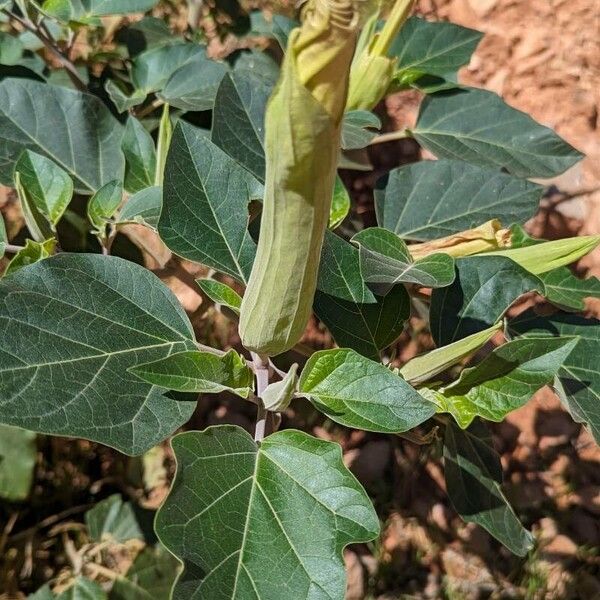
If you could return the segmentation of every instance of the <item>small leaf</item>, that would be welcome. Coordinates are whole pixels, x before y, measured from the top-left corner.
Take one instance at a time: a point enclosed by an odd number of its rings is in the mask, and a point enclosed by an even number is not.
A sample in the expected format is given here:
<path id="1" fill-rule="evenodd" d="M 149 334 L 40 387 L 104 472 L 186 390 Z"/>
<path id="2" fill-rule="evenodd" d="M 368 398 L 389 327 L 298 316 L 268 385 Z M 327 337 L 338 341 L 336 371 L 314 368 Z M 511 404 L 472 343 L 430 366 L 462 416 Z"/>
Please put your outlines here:
<path id="1" fill-rule="evenodd" d="M 170 600 L 170 592 L 180 568 L 179 561 L 160 545 L 155 548 L 146 547 L 137 556 L 125 575 L 116 579 L 109 595 L 109 600 Z"/>
<path id="2" fill-rule="evenodd" d="M 119 494 L 114 494 L 98 503 L 85 513 L 85 520 L 90 537 L 95 542 L 111 540 L 117 543 L 124 543 L 132 539 L 144 540 L 144 536 L 137 521 L 131 502 L 123 502 Z"/>
<path id="3" fill-rule="evenodd" d="M 317 290 L 314 301 L 313 309 L 319 319 L 326 325 L 338 346 L 351 348 L 366 357 L 375 360 L 379 360 L 381 352 L 395 342 L 401 334 L 410 315 L 410 298 L 404 286 L 399 284 L 383 297 L 374 296 L 375 303 L 358 303 L 341 299 L 322 293 Z"/>
<path id="4" fill-rule="evenodd" d="M 144 189 L 131 196 L 126 202 L 118 216 L 118 222 L 124 224 L 130 222 L 145 224 L 152 229 L 157 229 L 162 207 L 162 189 L 158 186 L 152 186 Z"/>
<path id="5" fill-rule="evenodd" d="M 597 358 L 600 353 L 600 321 L 560 312 L 547 317 L 538 316 L 531 309 L 514 319 L 510 320 L 507 328 L 511 336 L 530 336 L 552 338 L 556 336 L 578 336 L 579 340 L 578 344 L 565 361 L 556 378 L 554 388 L 576 422 L 587 424 L 596 442 L 600 445 L 600 371 Z"/>
<path id="6" fill-rule="evenodd" d="M 4 255 L 8 241 L 8 239 L 3 217 L 0 212 L 0 259 Z"/>
<path id="7" fill-rule="evenodd" d="M 473 352 L 479 349 L 491 339 L 497 332 L 502 330 L 503 324 L 500 322 L 480 332 L 471 335 L 445 346 L 433 350 L 410 360 L 398 370 L 404 379 L 413 384 L 421 383 L 444 371 L 451 366 L 456 364 Z"/>
<path id="8" fill-rule="evenodd" d="M 130 116 L 127 121 L 121 145 L 126 160 L 124 186 L 127 191 L 132 194 L 154 185 L 156 166 L 156 152 L 154 142 L 151 136 L 139 120 L 134 117 Z"/>
<path id="9" fill-rule="evenodd" d="M 273 88 L 271 81 L 262 79 L 254 74 L 244 71 L 225 76 L 222 80 L 215 100 L 211 138 L 213 142 L 245 168 L 259 181 L 264 182 L 265 174 L 264 127 L 266 105 Z"/>
<path id="10" fill-rule="evenodd" d="M 253 374 L 242 357 L 234 350 L 230 350 L 222 356 L 209 352 L 189 351 L 173 354 L 163 359 L 149 363 L 138 365 L 129 370 L 148 383 L 179 392 L 210 393 L 218 393 L 224 391 L 230 391 L 242 397 L 247 398 L 253 385 Z"/>
<path id="11" fill-rule="evenodd" d="M 85 578 L 81 576 L 78 576 L 70 587 L 55 597 L 55 600 L 107 600 L 107 594 L 98 583 Z"/>
<path id="12" fill-rule="evenodd" d="M 431 240 L 458 233 L 477 226 L 492 219 L 497 219 L 506 224 L 524 222 L 535 214 L 544 190 L 542 186 L 510 176 L 493 169 L 482 168 L 459 161 L 442 159 L 438 161 L 424 161 L 394 169 L 385 177 L 379 180 L 375 192 L 375 205 L 378 224 L 404 238 L 420 241 Z"/>
<path id="13" fill-rule="evenodd" d="M 334 229 L 339 226 L 349 213 L 351 206 L 351 201 L 350 196 L 342 180 L 339 176 L 336 176 L 330 213 L 329 220 L 329 228 Z"/>
<path id="14" fill-rule="evenodd" d="M 11 426 L 0 425 L 0 498 L 12 502 L 27 499 L 32 484 L 37 453 L 36 433 Z"/>
<path id="15" fill-rule="evenodd" d="M 166 163 L 163 196 L 163 207 L 159 223 L 159 236 L 173 252 L 187 259 L 201 263 L 232 276 L 243 283 L 247 281 L 255 255 L 256 247 L 247 230 L 249 217 L 247 206 L 251 198 L 262 198 L 262 188 L 256 179 L 209 140 L 198 130 L 190 125 L 180 122 L 175 129 Z"/>
<path id="16" fill-rule="evenodd" d="M 0 32 L 0 64 L 5 65 L 17 65 L 22 57 L 24 49 L 22 41 L 16 36 L 6 32 Z M 2 8 L 1 3 L 0 4 L 0 8 Z"/>
<path id="17" fill-rule="evenodd" d="M 585 309 L 584 299 L 589 297 L 600 298 L 600 280 L 594 276 L 584 280 L 578 278 L 566 267 L 561 267 L 542 274 L 540 278 L 544 285 L 546 291 L 544 296 L 552 303 L 563 308 L 581 311 Z"/>
<path id="18" fill-rule="evenodd" d="M 134 107 L 143 103 L 147 96 L 146 92 L 142 90 L 134 90 L 129 96 L 111 79 L 107 79 L 104 85 L 105 90 L 119 113 L 123 113 Z"/>
<path id="19" fill-rule="evenodd" d="M 381 129 L 382 124 L 378 116 L 369 111 L 361 110 L 354 110 L 346 113 L 342 122 L 341 141 L 341 145 L 342 149 L 347 150 L 359 149 L 367 147 L 377 134 L 377 130 Z"/>
<path id="20" fill-rule="evenodd" d="M 571 338 L 528 338 L 509 342 L 497 348 L 476 366 L 462 371 L 459 379 L 450 385 L 440 389 L 436 395 L 442 412 L 450 412 L 462 429 L 468 427 L 476 416 L 489 420 L 499 422 L 510 412 L 522 406 L 542 387 L 551 382 L 556 374 L 576 345 L 578 340 Z"/>
<path id="21" fill-rule="evenodd" d="M 204 54 L 198 54 L 172 73 L 161 92 L 157 93 L 159 97 L 172 106 L 185 111 L 202 111 L 212 109 L 215 104 L 215 100 L 220 83 L 228 70 L 226 64 L 209 58 Z"/>
<path id="22" fill-rule="evenodd" d="M 53 226 L 57 224 L 72 198 L 73 192 L 73 183 L 68 174 L 51 160 L 34 152 L 26 150 L 20 156 L 15 166 L 15 172 L 19 174 L 19 181 L 25 191 L 27 200 L 35 205 L 37 209 Z"/>
<path id="23" fill-rule="evenodd" d="M 214 302 L 228 308 L 238 315 L 241 307 L 242 298 L 240 296 L 237 292 L 227 285 L 213 279 L 198 279 L 196 282 L 205 294 Z"/>
<path id="24" fill-rule="evenodd" d="M 448 495 L 455 509 L 465 521 L 476 523 L 485 529 L 515 554 L 524 557 L 533 546 L 534 538 L 522 525 L 501 490 L 502 476 L 500 458 L 491 446 L 491 437 L 483 424 L 476 422 L 465 432 L 450 422 L 446 428 L 444 446 L 445 479 Z"/>
<path id="25" fill-rule="evenodd" d="M 449 287 L 434 290 L 432 294 L 430 313 L 430 329 L 437 346 L 443 346 L 489 327 L 498 321 L 513 302 L 525 293 L 535 291 L 543 295 L 545 292 L 543 284 L 540 280 L 506 257 L 481 255 L 456 259 L 456 279 Z"/>
<path id="26" fill-rule="evenodd" d="M 432 22 L 416 17 L 411 17 L 403 26 L 390 47 L 389 55 L 398 57 L 397 71 L 411 71 L 425 74 L 442 76 L 455 72 L 461 67 L 468 64 L 472 55 L 483 36 L 483 33 L 448 22 Z"/>
<path id="27" fill-rule="evenodd" d="M 123 188 L 122 184 L 118 179 L 108 183 L 98 190 L 90 199 L 87 206 L 87 214 L 89 219 L 92 224 L 98 231 L 103 232 L 105 229 L 107 221 L 114 216 L 122 201 L 123 195 Z"/>
<path id="28" fill-rule="evenodd" d="M 18 252 L 12 259 L 6 268 L 4 276 L 17 272 L 20 269 L 27 266 L 49 257 L 54 253 L 56 245 L 56 241 L 53 237 L 40 243 L 30 240 L 26 240 L 25 247 Z"/>
<path id="29" fill-rule="evenodd" d="M 496 94 L 482 89 L 466 88 L 427 96 L 422 104 L 416 126 L 412 132 L 419 143 L 440 158 L 452 158 L 459 156 L 466 161 L 479 165 L 503 168 L 516 176 L 525 177 L 553 177 L 565 171 L 584 156 L 565 142 L 551 130 L 539 124 L 526 114 L 509 106 Z"/>
<path id="30" fill-rule="evenodd" d="M 377 284 L 377 292 L 382 286 L 384 293 L 397 283 L 412 283 L 431 288 L 444 287 L 452 283 L 455 277 L 454 266 L 454 259 L 446 253 L 435 253 L 414 262 L 407 246 L 397 235 L 385 229 L 374 227 L 360 231 L 352 238 L 352 242 L 359 246 L 360 264 L 360 269 L 363 280 L 368 283 Z"/>
<path id="31" fill-rule="evenodd" d="M 373 431 L 389 433 L 404 432 L 420 424 L 432 416 L 435 411 L 434 406 L 426 401 L 403 379 L 379 363 L 372 361 L 349 349 L 335 349 L 316 352 L 310 357 L 303 370 L 299 385 L 299 392 L 309 397 L 314 406 L 333 420 L 347 426 Z"/>
<path id="32" fill-rule="evenodd" d="M 286 409 L 289 405 L 295 392 L 298 379 L 297 374 L 298 365 L 294 363 L 285 375 L 282 380 L 269 384 L 263 393 L 261 399 L 266 410 L 276 412 L 280 412 Z"/>
<path id="33" fill-rule="evenodd" d="M 378 535 L 379 523 L 371 503 L 361 486 L 343 464 L 340 447 L 336 444 L 314 438 L 300 431 L 281 431 L 266 437 L 258 447 L 248 433 L 236 426 L 221 426 L 177 435 L 171 440 L 177 460 L 177 473 L 170 493 L 157 515 L 155 528 L 163 544 L 184 563 L 184 571 L 175 583 L 172 600 L 187 600 L 191 597 L 240 600 L 263 598 L 302 600 L 309 598 L 343 599 L 346 581 L 342 552 L 346 544 L 369 541 Z"/>
<path id="34" fill-rule="evenodd" d="M 119 150 L 122 128 L 103 103 L 95 96 L 57 86 L 30 80 L 6 78 L 0 82 L 0 183 L 12 186 L 14 166 L 22 151 L 27 149 L 50 158 L 73 179 L 75 191 L 84 194 L 90 194 L 112 179 L 120 177 L 123 171 L 123 155 Z"/>
<path id="35" fill-rule="evenodd" d="M 130 454 L 139 454 L 163 440 L 189 419 L 195 407 L 195 402 L 174 401 L 163 395 L 164 390 L 146 384 L 127 371 L 130 367 L 162 358 L 174 352 L 195 348 L 191 324 L 172 292 L 154 275 L 142 267 L 117 257 L 61 253 L 27 267 L 0 280 L 0 322 L 4 328 L 0 340 L 0 422 L 33 430 L 42 433 L 91 439 Z"/>

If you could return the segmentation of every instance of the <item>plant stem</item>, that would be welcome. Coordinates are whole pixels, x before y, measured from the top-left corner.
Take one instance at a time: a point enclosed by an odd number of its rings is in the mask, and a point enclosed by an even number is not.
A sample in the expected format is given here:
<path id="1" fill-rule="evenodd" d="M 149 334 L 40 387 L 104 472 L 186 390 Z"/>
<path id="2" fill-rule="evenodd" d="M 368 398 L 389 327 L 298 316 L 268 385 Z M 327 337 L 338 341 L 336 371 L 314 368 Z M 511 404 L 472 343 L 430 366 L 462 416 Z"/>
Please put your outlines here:
<path id="1" fill-rule="evenodd" d="M 55 40 L 45 34 L 48 30 L 44 25 L 36 25 L 26 18 L 22 18 L 6 9 L 1 9 L 3 13 L 18 23 L 24 28 L 32 33 L 42 42 L 49 52 L 53 54 L 63 66 L 72 82 L 80 91 L 87 91 L 87 85 L 80 76 L 75 66 L 60 50 L 57 46 Z"/>
<path id="2" fill-rule="evenodd" d="M 256 423 L 255 428 L 255 434 L 254 438 L 257 443 L 261 441 L 265 438 L 268 414 L 262 402 L 262 396 L 269 382 L 269 360 L 252 351 L 253 365 L 257 382 L 256 394 L 258 398 Z"/>
<path id="3" fill-rule="evenodd" d="M 5 246 L 5 250 L 7 253 L 16 254 L 25 248 L 22 246 L 10 244 L 6 244 Z"/>
<path id="4" fill-rule="evenodd" d="M 370 145 L 374 145 L 388 142 L 412 137 L 410 133 L 407 129 L 404 129 L 376 136 L 370 143 Z"/>

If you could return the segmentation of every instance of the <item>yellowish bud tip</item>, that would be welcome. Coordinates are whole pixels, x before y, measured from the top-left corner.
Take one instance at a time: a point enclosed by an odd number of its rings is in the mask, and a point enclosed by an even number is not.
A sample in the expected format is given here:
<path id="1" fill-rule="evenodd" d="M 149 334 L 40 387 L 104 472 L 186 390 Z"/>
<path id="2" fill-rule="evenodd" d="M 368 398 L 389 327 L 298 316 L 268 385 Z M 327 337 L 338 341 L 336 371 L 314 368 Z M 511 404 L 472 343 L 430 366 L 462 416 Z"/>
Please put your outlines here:
<path id="1" fill-rule="evenodd" d="M 476 228 L 467 230 L 453 235 L 423 243 L 410 245 L 408 247 L 413 258 L 417 260 L 435 252 L 443 252 L 455 257 L 467 256 L 511 246 L 511 233 L 509 229 L 502 228 L 501 224 L 498 220 L 493 219 Z"/>

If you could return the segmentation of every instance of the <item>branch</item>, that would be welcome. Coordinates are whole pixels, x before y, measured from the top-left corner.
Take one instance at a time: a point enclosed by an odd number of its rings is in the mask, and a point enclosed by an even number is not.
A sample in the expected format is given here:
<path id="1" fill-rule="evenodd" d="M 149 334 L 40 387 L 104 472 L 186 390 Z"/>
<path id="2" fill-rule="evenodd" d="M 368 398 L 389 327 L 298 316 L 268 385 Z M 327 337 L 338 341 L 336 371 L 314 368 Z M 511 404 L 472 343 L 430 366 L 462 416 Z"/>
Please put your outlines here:
<path id="1" fill-rule="evenodd" d="M 256 423 L 255 430 L 255 434 L 254 438 L 257 443 L 264 439 L 266 431 L 268 412 L 264 407 L 262 400 L 262 396 L 269 382 L 269 361 L 263 357 L 256 353 L 252 352 L 253 364 L 254 371 L 256 376 L 257 384 L 256 394 L 258 398 Z"/>
<path id="2" fill-rule="evenodd" d="M 87 85 L 80 76 L 75 66 L 60 50 L 56 45 L 54 40 L 50 37 L 47 37 L 43 29 L 48 30 L 44 25 L 37 25 L 26 19 L 18 16 L 6 9 L 1 9 L 3 13 L 20 24 L 23 28 L 32 33 L 41 41 L 51 54 L 53 54 L 66 70 L 69 77 L 75 86 L 81 91 L 87 91 Z"/>

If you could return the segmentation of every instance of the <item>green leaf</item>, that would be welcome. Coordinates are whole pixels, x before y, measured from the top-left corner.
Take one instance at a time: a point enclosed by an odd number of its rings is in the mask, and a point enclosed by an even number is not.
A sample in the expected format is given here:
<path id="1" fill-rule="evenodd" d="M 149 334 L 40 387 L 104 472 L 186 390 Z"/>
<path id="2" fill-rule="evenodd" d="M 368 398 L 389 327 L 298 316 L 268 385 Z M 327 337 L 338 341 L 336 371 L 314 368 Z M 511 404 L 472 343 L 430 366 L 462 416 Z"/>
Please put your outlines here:
<path id="1" fill-rule="evenodd" d="M 24 47 L 22 41 L 16 36 L 6 32 L 0 32 L 0 64 L 5 65 L 18 65 L 23 55 Z"/>
<path id="2" fill-rule="evenodd" d="M 431 22 L 413 16 L 405 23 L 392 43 L 388 55 L 398 57 L 397 70 L 423 74 L 443 76 L 455 72 L 461 67 L 469 63 L 472 55 L 483 36 L 481 32 L 446 22 Z"/>
<path id="3" fill-rule="evenodd" d="M 144 540 L 144 536 L 138 524 L 132 504 L 128 502 L 123 502 L 119 494 L 114 494 L 98 503 L 85 513 L 85 521 L 91 540 L 97 542 L 111 540 L 117 543 L 124 543 L 129 540 L 134 539 Z"/>
<path id="4" fill-rule="evenodd" d="M 209 110 L 213 108 L 219 85 L 228 70 L 226 64 L 210 59 L 204 54 L 198 54 L 175 71 L 169 78 L 164 87 L 158 96 L 166 102 L 175 107 L 185 111 L 198 111 Z"/>
<path id="5" fill-rule="evenodd" d="M 458 233 L 477 226 L 492 219 L 497 219 L 506 224 L 528 221 L 535 213 L 544 190 L 542 186 L 490 169 L 479 167 L 455 160 L 424 161 L 394 169 L 385 177 L 379 180 L 375 192 L 375 205 L 378 224 L 404 238 L 421 241 L 426 241 Z"/>
<path id="6" fill-rule="evenodd" d="M 264 132 L 265 113 L 267 101 L 272 91 L 272 81 L 261 79 L 258 75 L 244 71 L 227 75 L 223 78 L 216 97 L 213 114 L 213 121 L 211 137 L 212 141 L 245 168 L 260 181 L 264 182 L 265 175 Z"/>
<path id="7" fill-rule="evenodd" d="M 515 554 L 524 557 L 533 546 L 534 538 L 522 525 L 501 490 L 502 474 L 500 459 L 491 444 L 491 437 L 483 424 L 476 422 L 467 430 L 463 431 L 451 423 L 446 427 L 444 445 L 445 478 L 448 495 L 455 509 L 465 521 L 476 523 L 485 529 Z"/>
<path id="8" fill-rule="evenodd" d="M 361 486 L 343 464 L 340 446 L 294 430 L 282 431 L 269 436 L 258 446 L 247 432 L 235 426 L 219 426 L 200 432 L 187 432 L 175 436 L 172 441 L 178 465 L 173 488 L 157 515 L 155 528 L 162 543 L 184 563 L 184 570 L 173 590 L 173 600 L 187 600 L 192 597 L 218 599 L 246 600 L 252 598 L 303 600 L 310 598 L 344 599 L 345 579 L 342 551 L 347 544 L 371 540 L 379 534 L 379 523 L 370 501 Z"/>
<path id="9" fill-rule="evenodd" d="M 427 96 L 422 103 L 416 127 L 412 132 L 419 143 L 440 158 L 459 158 L 478 165 L 504 168 L 516 176 L 529 177 L 553 177 L 565 171 L 581 159 L 583 155 L 565 142 L 551 130 L 537 123 L 527 115 L 509 106 L 497 95 L 488 91 L 470 88 Z"/>
<path id="10" fill-rule="evenodd" d="M 359 303 L 338 298 L 317 291 L 314 300 L 313 309 L 319 319 L 326 325 L 338 346 L 351 348 L 366 357 L 375 360 L 379 360 L 382 351 L 396 341 L 401 334 L 410 315 L 410 298 L 404 286 L 399 284 L 383 297 L 374 296 L 376 303 Z"/>
<path id="11" fill-rule="evenodd" d="M 251 198 L 262 198 L 262 187 L 250 174 L 195 128 L 180 121 L 175 129 L 166 163 L 163 193 L 163 207 L 159 223 L 159 233 L 162 239 L 172 251 L 183 257 L 209 266 L 246 283 L 254 258 L 256 247 L 247 230 L 249 217 L 247 205 Z"/>
<path id="12" fill-rule="evenodd" d="M 360 270 L 359 252 L 357 248 L 339 236 L 326 229 L 321 256 L 317 284 L 317 289 L 323 293 L 338 299 L 364 304 L 376 302 L 375 297 L 363 281 Z"/>
<path id="13" fill-rule="evenodd" d="M 351 206 L 351 201 L 350 196 L 341 178 L 337 174 L 335 182 L 328 226 L 330 229 L 334 229 L 339 226 L 349 213 Z"/>
<path id="14" fill-rule="evenodd" d="M 394 233 L 383 228 L 373 227 L 362 230 L 352 238 L 352 242 L 359 245 L 360 269 L 363 280 L 368 283 L 383 285 L 386 292 L 394 285 L 400 283 L 412 283 L 427 287 L 436 288 L 449 286 L 455 279 L 454 260 L 450 255 L 443 253 L 435 253 L 414 262 L 405 243 Z"/>
<path id="15" fill-rule="evenodd" d="M 462 429 L 468 427 L 476 416 L 489 420 L 499 422 L 510 412 L 524 405 L 536 391 L 552 381 L 559 369 L 577 344 L 578 340 L 571 338 L 529 338 L 511 341 L 497 348 L 476 366 L 462 371 L 459 379 L 450 385 L 440 389 L 436 396 L 440 404 L 441 412 L 450 412 Z"/>
<path id="16" fill-rule="evenodd" d="M 500 322 L 480 332 L 471 335 L 450 344 L 425 353 L 410 360 L 399 369 L 399 374 L 412 384 L 421 383 L 444 371 L 451 366 L 456 364 L 473 352 L 479 349 L 491 339 L 496 333 L 502 329 L 503 324 Z"/>
<path id="17" fill-rule="evenodd" d="M 276 14 L 272 15 L 271 22 L 265 20 L 263 10 L 255 10 L 250 15 L 252 33 L 256 35 L 273 37 L 277 41 L 284 52 L 286 51 L 289 34 L 294 28 L 299 26 L 299 22 L 285 16 Z"/>
<path id="18" fill-rule="evenodd" d="M 25 247 L 18 252 L 12 259 L 6 268 L 4 276 L 17 272 L 21 268 L 25 267 L 49 257 L 54 253 L 56 245 L 56 241 L 53 237 L 40 243 L 28 239 L 25 243 Z"/>
<path id="19" fill-rule="evenodd" d="M 6 185 L 12 185 L 14 166 L 22 151 L 28 149 L 48 157 L 69 174 L 74 182 L 75 192 L 89 194 L 123 173 L 123 155 L 118 151 L 123 129 L 106 107 L 97 97 L 77 91 L 31 80 L 6 78 L 0 82 L 0 182 Z"/>
<path id="20" fill-rule="evenodd" d="M 129 96 L 111 79 L 107 79 L 104 85 L 105 90 L 119 113 L 123 113 L 134 107 L 143 103 L 147 96 L 146 92 L 142 90 L 133 90 Z"/>
<path id="21" fill-rule="evenodd" d="M 0 425 L 0 498 L 9 501 L 18 501 L 26 499 L 32 484 L 37 453 L 36 440 L 36 433 L 18 428 Z"/>
<path id="22" fill-rule="evenodd" d="M 205 294 L 215 303 L 226 307 L 233 311 L 235 314 L 239 315 L 242 299 L 238 293 L 229 286 L 213 279 L 197 279 L 196 282 Z"/>
<path id="23" fill-rule="evenodd" d="M 55 229 L 46 217 L 42 214 L 28 194 L 21 183 L 19 171 L 14 173 L 14 185 L 20 204 L 26 227 L 34 241 L 41 243 L 54 237 L 55 233 Z"/>
<path id="24" fill-rule="evenodd" d="M 289 405 L 295 393 L 298 380 L 297 373 L 298 364 L 294 363 L 289 370 L 280 381 L 269 384 L 262 394 L 261 399 L 266 410 L 277 412 L 285 410 Z"/>
<path id="25" fill-rule="evenodd" d="M 147 547 L 137 555 L 132 565 L 128 570 L 124 577 L 117 578 L 109 594 L 109 600 L 170 600 L 170 592 L 180 568 L 178 560 L 160 545 L 155 548 Z"/>
<path id="26" fill-rule="evenodd" d="M 53 226 L 57 224 L 71 200 L 73 193 L 73 183 L 68 174 L 51 160 L 26 149 L 19 158 L 15 166 L 15 172 L 19 174 L 20 183 L 25 191 L 27 200 L 35 205 L 37 209 Z"/>
<path id="27" fill-rule="evenodd" d="M 156 166 L 156 152 L 154 142 L 151 136 L 139 120 L 134 117 L 130 116 L 127 121 L 121 147 L 125 157 L 125 175 L 124 186 L 127 191 L 132 194 L 154 185 Z"/>
<path id="28" fill-rule="evenodd" d="M 64 22 L 70 21 L 83 22 L 94 17 L 142 12 L 149 10 L 158 3 L 158 0 L 46 0 L 43 4 L 44 12 Z"/>
<path id="29" fill-rule="evenodd" d="M 343 118 L 341 136 L 341 148 L 347 150 L 366 148 L 377 135 L 377 130 L 381 129 L 382 124 L 378 116 L 369 111 L 363 110 L 354 110 L 346 113 Z"/>
<path id="30" fill-rule="evenodd" d="M 179 69 L 199 56 L 205 57 L 205 47 L 193 43 L 181 41 L 170 45 L 154 47 L 141 53 L 134 59 L 131 71 L 131 79 L 135 89 L 147 94 L 158 91 L 163 89 L 173 74 Z"/>
<path id="31" fill-rule="evenodd" d="M 530 310 L 509 321 L 508 330 L 512 336 L 552 337 L 557 336 L 579 336 L 579 342 L 564 363 L 555 380 L 554 388 L 576 422 L 587 424 L 596 442 L 600 445 L 600 371 L 597 358 L 600 354 L 600 321 L 560 312 L 547 317 L 540 317 Z"/>
<path id="32" fill-rule="evenodd" d="M 224 391 L 230 391 L 246 399 L 253 385 L 253 374 L 247 365 L 243 357 L 233 350 L 229 350 L 225 355 L 219 355 L 209 352 L 192 351 L 180 352 L 159 360 L 133 367 L 129 370 L 148 383 L 179 392 L 212 393 L 218 393 Z"/>
<path id="33" fill-rule="evenodd" d="M 545 296 L 549 301 L 563 308 L 581 311 L 585 309 L 584 299 L 589 297 L 600 298 L 600 280 L 594 276 L 584 280 L 578 278 L 566 267 L 561 267 L 542 274 L 540 278 L 544 285 L 546 291 Z"/>
<path id="34" fill-rule="evenodd" d="M 513 302 L 525 293 L 535 291 L 544 295 L 544 286 L 540 279 L 531 274 L 509 259 L 502 257 L 481 255 L 456 259 L 456 277 L 454 282 L 446 288 L 433 290 L 430 311 L 430 327 L 433 338 L 438 346 L 443 346 L 489 327 L 498 321 Z"/>
<path id="35" fill-rule="evenodd" d="M 87 216 L 94 227 L 99 231 L 103 232 L 106 226 L 106 222 L 114 216 L 122 201 L 123 195 L 123 186 L 120 180 L 115 180 L 108 183 L 98 190 L 90 199 L 87 206 Z"/>
<path id="36" fill-rule="evenodd" d="M 118 217 L 119 223 L 133 222 L 142 223 L 153 229 L 157 229 L 162 207 L 162 188 L 158 186 L 152 186 L 144 189 L 131 196 L 124 205 Z"/>
<path id="37" fill-rule="evenodd" d="M 108 445 L 128 454 L 140 454 L 164 439 L 189 419 L 195 407 L 195 402 L 176 402 L 165 397 L 162 390 L 144 383 L 126 370 L 130 367 L 162 358 L 172 353 L 194 348 L 193 331 L 188 319 L 172 292 L 154 275 L 142 267 L 116 257 L 62 253 L 20 270 L 0 281 L 0 422 L 50 434 L 81 437 Z"/>
<path id="38" fill-rule="evenodd" d="M 426 401 L 403 379 L 378 362 L 372 361 L 349 349 L 335 349 L 316 352 L 310 357 L 302 372 L 299 385 L 299 392 L 308 396 L 315 407 L 333 420 L 346 426 L 373 431 L 388 433 L 404 432 L 420 424 L 432 416 L 436 412 L 434 406 Z"/>

